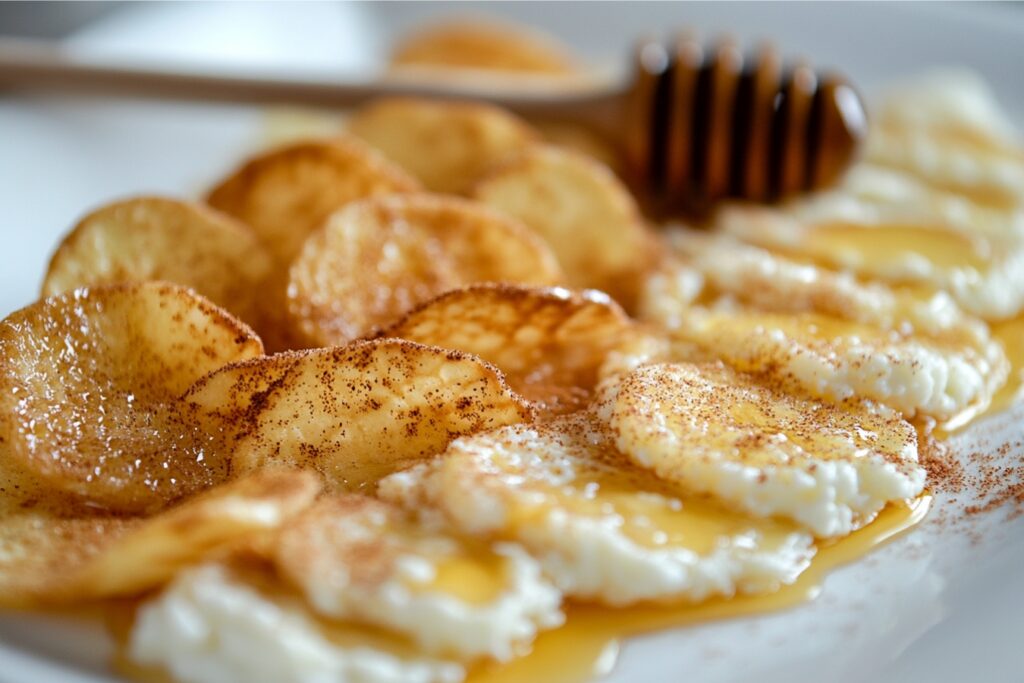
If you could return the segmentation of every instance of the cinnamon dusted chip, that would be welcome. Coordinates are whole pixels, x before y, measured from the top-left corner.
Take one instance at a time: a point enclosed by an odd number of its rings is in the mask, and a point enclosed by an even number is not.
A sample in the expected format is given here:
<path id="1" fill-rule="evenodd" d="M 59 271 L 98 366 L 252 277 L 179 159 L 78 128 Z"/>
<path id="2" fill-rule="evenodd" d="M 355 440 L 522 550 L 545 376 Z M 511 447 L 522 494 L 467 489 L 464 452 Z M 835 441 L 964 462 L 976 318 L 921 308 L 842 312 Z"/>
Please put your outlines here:
<path id="1" fill-rule="evenodd" d="M 291 470 L 266 470 L 214 488 L 152 518 L 112 516 L 85 510 L 61 509 L 51 504 L 38 504 L 25 509 L 4 510 L 0 517 L 0 604 L 8 607 L 71 603 L 108 597 L 136 595 L 165 583 L 183 568 L 252 539 L 255 535 L 274 529 L 313 503 L 321 485 L 314 473 Z"/>
<path id="2" fill-rule="evenodd" d="M 322 225 L 329 215 L 350 201 L 377 194 L 417 191 L 419 183 L 364 143 L 352 137 L 340 137 L 328 140 L 298 142 L 269 151 L 249 160 L 210 192 L 208 204 L 239 219 L 253 228 L 280 263 L 286 267 L 297 254 L 307 236 Z"/>
<path id="3" fill-rule="evenodd" d="M 535 147 L 525 151 L 495 170 L 479 182 L 472 193 L 474 197 L 523 222 L 551 245 L 572 287 L 600 289 L 609 293 L 627 308 L 631 307 L 639 287 L 639 275 L 651 265 L 654 254 L 654 237 L 644 224 L 632 196 L 610 170 L 585 156 L 552 147 Z"/>
<path id="4" fill-rule="evenodd" d="M 223 478 L 222 464 L 211 450 L 212 441 L 175 402 L 198 378 L 230 362 L 260 355 L 263 349 L 259 339 L 244 324 L 189 289 L 166 283 L 150 282 L 74 290 L 36 303 L 0 321 L 0 434 L 4 455 L 0 463 L 0 492 L 12 498 L 66 497 L 121 513 L 151 510 Z"/>
<path id="5" fill-rule="evenodd" d="M 559 283 L 563 276 L 548 246 L 520 224 L 476 202 L 452 197 L 420 194 L 377 197 L 350 204 L 331 218 L 325 227 L 310 238 L 290 270 L 289 311 L 307 346 L 336 345 L 369 334 L 392 322 L 418 304 L 442 292 L 479 281 L 512 282 L 546 285 Z"/>
<path id="6" fill-rule="evenodd" d="M 184 399 L 201 414 L 212 415 L 219 410 L 227 417 L 222 421 L 234 472 L 250 471 L 269 465 L 295 466 L 319 470 L 335 488 L 351 490 L 372 488 L 380 477 L 442 451 L 453 438 L 496 426 L 532 420 L 533 412 L 526 402 L 509 388 L 498 369 L 469 355 L 394 338 L 261 359 L 225 368 L 195 384 Z M 224 414 L 223 406 L 233 406 L 235 410 Z"/>
<path id="7" fill-rule="evenodd" d="M 531 29 L 504 23 L 473 21 L 451 21 L 422 29 L 404 38 L 392 53 L 391 63 L 394 68 L 427 67 L 437 69 L 466 69 L 524 74 L 565 76 L 575 74 L 578 70 L 567 49 L 550 38 Z"/>
<path id="8" fill-rule="evenodd" d="M 227 216 L 199 204 L 162 197 L 137 197 L 110 203 L 85 216 L 64 239 L 52 257 L 42 288 L 42 296 L 49 297 L 78 287 L 155 280 L 173 282 L 190 287 L 259 329 L 261 318 L 259 313 L 263 284 L 271 270 L 273 261 L 252 230 Z"/>
<path id="9" fill-rule="evenodd" d="M 537 141 L 537 133 L 524 122 L 505 110 L 487 104 L 410 98 L 389 98 L 375 101 L 357 111 L 348 122 L 348 130 L 374 147 L 418 179 L 428 190 L 446 193 L 463 193 L 491 167 L 504 158 Z"/>
<path id="10" fill-rule="evenodd" d="M 414 310 L 381 334 L 473 353 L 499 367 L 512 387 L 548 414 L 569 412 L 586 405 L 599 378 L 600 371 L 612 352 L 623 348 L 640 333 L 619 306 L 602 293 L 593 291 L 574 292 L 558 288 L 534 288 L 504 285 L 474 285 L 446 293 Z"/>

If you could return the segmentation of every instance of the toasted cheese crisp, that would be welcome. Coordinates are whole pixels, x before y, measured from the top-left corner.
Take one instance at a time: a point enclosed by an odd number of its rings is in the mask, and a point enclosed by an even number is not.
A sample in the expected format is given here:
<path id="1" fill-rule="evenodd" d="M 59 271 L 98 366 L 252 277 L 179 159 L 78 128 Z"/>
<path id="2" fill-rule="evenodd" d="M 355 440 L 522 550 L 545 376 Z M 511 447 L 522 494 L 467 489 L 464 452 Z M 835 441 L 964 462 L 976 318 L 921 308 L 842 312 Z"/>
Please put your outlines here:
<path id="1" fill-rule="evenodd" d="M 299 252 L 305 239 L 323 224 L 329 215 L 350 201 L 374 195 L 418 191 L 419 183 L 366 144 L 350 135 L 331 139 L 298 141 L 263 153 L 249 160 L 210 191 L 207 201 L 211 206 L 237 218 L 254 230 L 275 257 L 279 266 L 287 267 Z"/>
<path id="2" fill-rule="evenodd" d="M 539 630 L 562 624 L 561 593 L 542 577 L 538 563 L 513 544 L 490 544 L 458 540 L 441 529 L 421 525 L 400 508 L 366 497 L 349 495 L 325 498 L 285 528 L 275 546 L 274 560 L 281 573 L 300 589 L 313 609 L 327 618 L 362 621 L 406 635 L 426 653 L 468 661 L 485 656 L 506 661 L 528 646 Z"/>
<path id="3" fill-rule="evenodd" d="M 576 288 L 592 288 L 606 291 L 629 311 L 635 301 L 637 277 L 653 262 L 656 241 L 643 221 L 632 195 L 608 168 L 583 155 L 552 147 L 533 147 L 522 152 L 492 171 L 475 186 L 472 196 L 521 221 L 550 244 L 567 276 L 567 284 Z"/>
<path id="4" fill-rule="evenodd" d="M 132 531 L 108 546 L 103 552 L 72 573 L 65 585 L 53 586 L 51 597 L 63 600 L 79 600 L 138 595 L 167 583 L 180 571 L 214 556 L 222 555 L 246 543 L 255 542 L 276 530 L 313 503 L 321 487 L 320 478 L 310 471 L 267 468 L 210 489 L 161 514 L 140 521 Z"/>
<path id="5" fill-rule="evenodd" d="M 448 520 L 467 535 L 513 540 L 528 548 L 567 596 L 619 605 L 651 600 L 703 600 L 716 596 L 768 592 L 793 581 L 808 564 L 814 551 L 811 536 L 790 523 L 752 518 L 704 500 L 679 494 L 678 490 L 628 462 L 588 414 L 579 414 L 541 425 L 516 425 L 458 440 L 436 461 L 393 475 L 381 483 L 381 495 L 416 509 L 428 506 L 439 508 Z"/>
<path id="6" fill-rule="evenodd" d="M 320 487 L 313 473 L 290 470 L 266 470 L 214 488 L 151 517 L 112 515 L 103 511 L 69 505 L 52 497 L 29 506 L 0 505 L 0 607 L 51 607 L 115 597 L 135 596 L 162 586 L 182 570 L 250 542 L 271 531 L 312 503 Z"/>
<path id="7" fill-rule="evenodd" d="M 48 297 L 80 287 L 157 280 L 172 282 L 192 288 L 258 329 L 262 323 L 260 299 L 273 262 L 255 234 L 246 226 L 205 206 L 163 197 L 136 197 L 111 203 L 92 212 L 81 220 L 63 240 L 51 259 L 42 287 L 42 296 Z"/>
<path id="8" fill-rule="evenodd" d="M 381 339 L 337 347 L 269 356 L 226 367 L 196 383 L 183 399 L 224 442 L 223 448 L 236 474 L 275 465 L 313 469 L 323 474 L 329 486 L 337 490 L 371 490 L 379 478 L 441 452 L 457 436 L 533 419 L 534 409 L 508 387 L 497 368 L 467 354 L 396 339 Z"/>
<path id="9" fill-rule="evenodd" d="M 463 193 L 489 169 L 506 157 L 540 140 L 536 131 L 507 111 L 487 104 L 410 98 L 390 98 L 375 101 L 360 109 L 348 120 L 347 130 L 368 143 L 418 179 L 428 191 L 444 193 Z"/>
<path id="10" fill-rule="evenodd" d="M 310 238 L 289 272 L 288 309 L 308 346 L 333 346 L 370 334 L 393 322 L 419 304 L 449 290 L 479 282 L 524 283 L 538 285 L 560 284 L 564 277 L 550 248 L 518 222 L 475 202 L 446 196 L 422 194 L 384 197 L 355 202 L 331 217 L 327 224 Z"/>
<path id="11" fill-rule="evenodd" d="M 854 400 L 835 406 L 785 393 L 717 363 L 703 364 L 674 363 L 643 366 L 603 396 L 600 411 L 610 422 L 618 448 L 635 463 L 691 491 L 712 496 L 726 504 L 755 515 L 783 517 L 804 525 L 820 537 L 842 536 L 869 522 L 888 503 L 920 495 L 926 476 L 917 459 L 917 435 L 914 427 L 888 408 Z"/>
<path id="12" fill-rule="evenodd" d="M 446 293 L 414 310 L 381 334 L 472 353 L 492 363 L 502 370 L 511 387 L 533 402 L 545 416 L 566 413 L 586 407 L 598 382 L 618 365 L 637 364 L 658 352 L 657 342 L 649 333 L 633 323 L 607 295 L 593 290 L 574 292 L 560 288 L 536 288 L 508 285 L 474 285 Z"/>
<path id="13" fill-rule="evenodd" d="M 99 556 L 120 538 L 134 530 L 142 521 L 138 518 L 95 513 L 83 515 L 80 510 L 64 510 L 59 505 L 25 510 L 4 510 L 0 520 L 0 608 L 30 608 L 53 603 L 56 591 L 65 589 L 76 571 Z"/>

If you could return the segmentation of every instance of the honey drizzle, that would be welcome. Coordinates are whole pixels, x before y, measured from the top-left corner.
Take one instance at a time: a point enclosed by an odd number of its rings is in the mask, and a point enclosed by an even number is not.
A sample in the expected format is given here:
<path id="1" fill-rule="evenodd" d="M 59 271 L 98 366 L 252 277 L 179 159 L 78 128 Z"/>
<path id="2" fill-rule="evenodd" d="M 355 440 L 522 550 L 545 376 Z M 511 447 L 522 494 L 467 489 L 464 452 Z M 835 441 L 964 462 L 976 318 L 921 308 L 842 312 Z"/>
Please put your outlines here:
<path id="1" fill-rule="evenodd" d="M 990 325 L 992 336 L 1002 343 L 1010 364 L 1010 370 L 1006 383 L 999 389 L 988 403 L 966 411 L 935 431 L 935 436 L 941 440 L 960 432 L 982 417 L 1003 412 L 1024 398 L 1024 316 Z"/>
<path id="2" fill-rule="evenodd" d="M 991 325 L 992 335 L 1003 344 L 1011 369 L 1007 382 L 994 397 L 987 412 L 998 412 L 1004 410 L 1017 401 L 1024 397 L 1024 316 Z"/>
<path id="3" fill-rule="evenodd" d="M 614 667 L 622 638 L 666 628 L 675 628 L 724 619 L 763 614 L 791 608 L 813 599 L 820 593 L 822 583 L 829 572 L 862 556 L 920 523 L 928 512 L 932 499 L 931 495 L 925 495 L 908 504 L 890 505 L 870 524 L 848 536 L 820 547 L 810 567 L 792 584 L 774 593 L 712 600 L 695 605 L 671 606 L 648 606 L 619 609 L 573 604 L 568 607 L 566 624 L 558 629 L 540 634 L 528 655 L 504 664 L 485 665 L 471 674 L 466 683 L 583 683 L 606 673 Z"/>

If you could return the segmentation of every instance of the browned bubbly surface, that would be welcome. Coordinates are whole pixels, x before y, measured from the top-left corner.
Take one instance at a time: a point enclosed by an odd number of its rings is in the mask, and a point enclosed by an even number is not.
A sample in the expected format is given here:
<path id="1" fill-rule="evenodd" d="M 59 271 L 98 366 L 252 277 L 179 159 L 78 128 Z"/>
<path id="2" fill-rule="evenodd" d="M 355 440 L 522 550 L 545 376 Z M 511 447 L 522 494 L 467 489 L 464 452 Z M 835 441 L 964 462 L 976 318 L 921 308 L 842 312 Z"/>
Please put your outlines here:
<path id="1" fill-rule="evenodd" d="M 614 302 L 597 292 L 531 288 L 507 285 L 475 285 L 450 292 L 420 306 L 380 334 L 473 353 L 494 364 L 503 371 L 510 386 L 549 415 L 571 412 L 585 407 L 592 396 L 599 372 L 609 353 L 624 345 L 630 335 L 640 336 L 641 332 Z"/>

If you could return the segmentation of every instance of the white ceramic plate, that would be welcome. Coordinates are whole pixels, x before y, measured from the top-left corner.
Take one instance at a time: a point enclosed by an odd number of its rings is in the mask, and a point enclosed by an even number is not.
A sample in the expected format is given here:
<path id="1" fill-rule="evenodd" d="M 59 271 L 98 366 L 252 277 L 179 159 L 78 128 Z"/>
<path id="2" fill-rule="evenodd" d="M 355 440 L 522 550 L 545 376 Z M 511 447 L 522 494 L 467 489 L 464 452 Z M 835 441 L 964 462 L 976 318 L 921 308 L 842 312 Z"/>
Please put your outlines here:
<path id="1" fill-rule="evenodd" d="M 1024 8 L 992 5 L 762 4 L 634 4 L 493 4 L 483 9 L 446 4 L 159 4 L 126 7 L 68 40 L 76 50 L 105 56 L 215 62 L 226 68 L 260 66 L 337 72 L 372 69 L 394 35 L 435 15 L 484 11 L 534 23 L 561 35 L 590 60 L 611 65 L 625 53 L 632 37 L 647 31 L 692 24 L 712 36 L 725 29 L 747 41 L 770 36 L 794 54 L 812 56 L 817 64 L 839 66 L 870 94 L 891 80 L 938 66 L 967 66 L 985 75 L 1015 119 L 1024 124 L 1024 83 L 1018 70 L 1024 61 Z M 962 514 L 971 497 L 939 495 L 924 527 L 830 576 L 818 601 L 784 613 L 664 632 L 630 640 L 608 681 L 781 681 L 1023 681 L 1024 673 L 1024 520 L 1006 508 L 968 518 Z M 0 95 L 0 226 L 4 239 L 0 255 L 0 315 L 34 300 L 48 255 L 60 237 L 86 209 L 121 195 L 144 192 L 195 195 L 260 142 L 266 130 L 266 114 L 252 108 Z M 111 648 L 100 632 L 86 625 L 34 616 L 0 615 L 0 683 L 111 681 L 104 667 Z M 1007 443 L 1006 462 L 1019 467 L 1024 459 L 1024 405 L 979 423 L 955 442 L 959 453 L 992 452 Z"/>

